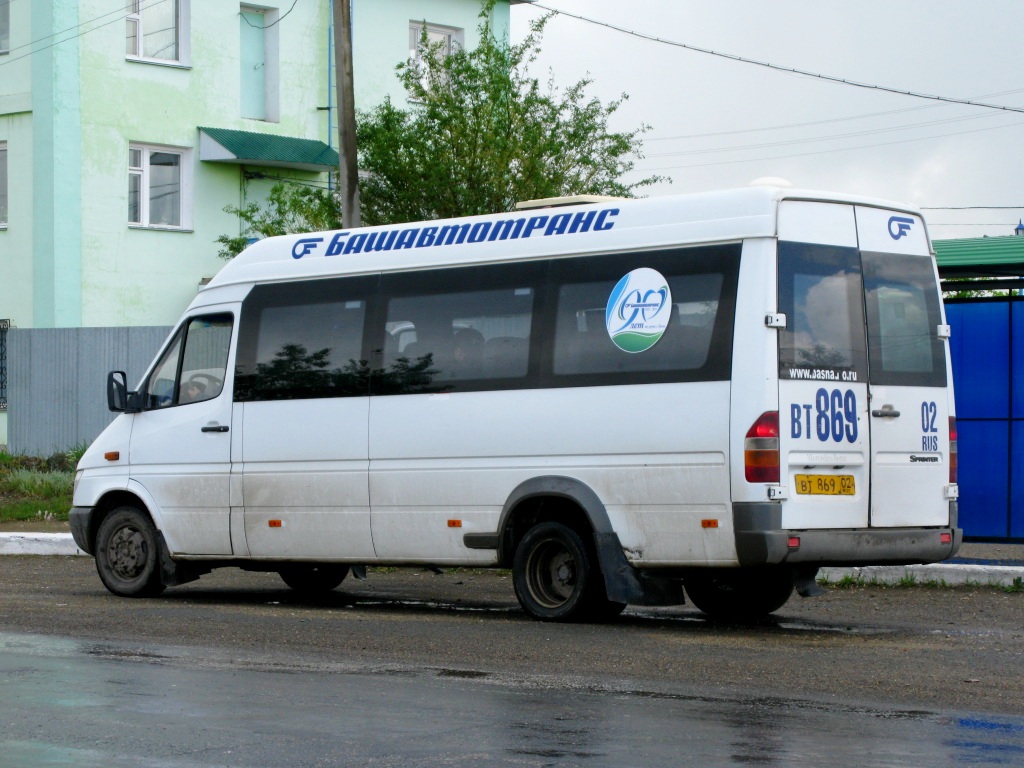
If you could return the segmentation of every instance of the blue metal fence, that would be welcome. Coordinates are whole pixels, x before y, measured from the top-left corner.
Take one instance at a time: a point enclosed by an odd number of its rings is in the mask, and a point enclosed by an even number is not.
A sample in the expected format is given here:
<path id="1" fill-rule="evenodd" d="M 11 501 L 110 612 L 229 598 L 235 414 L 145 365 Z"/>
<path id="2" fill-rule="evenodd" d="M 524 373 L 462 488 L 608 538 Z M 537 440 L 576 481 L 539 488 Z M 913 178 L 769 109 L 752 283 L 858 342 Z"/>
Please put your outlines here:
<path id="1" fill-rule="evenodd" d="M 996 299 L 946 300 L 947 321 L 952 327 L 951 347 L 957 414 L 959 458 L 960 521 L 967 537 L 979 539 L 1024 539 L 1024 297 L 1003 297 Z"/>

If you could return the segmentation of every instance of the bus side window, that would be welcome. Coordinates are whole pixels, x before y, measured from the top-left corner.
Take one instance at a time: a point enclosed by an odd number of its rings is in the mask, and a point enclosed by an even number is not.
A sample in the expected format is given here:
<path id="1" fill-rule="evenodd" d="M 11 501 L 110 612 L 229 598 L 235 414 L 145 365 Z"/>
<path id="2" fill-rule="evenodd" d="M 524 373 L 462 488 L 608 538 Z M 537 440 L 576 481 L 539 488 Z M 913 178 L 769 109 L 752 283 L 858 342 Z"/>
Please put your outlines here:
<path id="1" fill-rule="evenodd" d="M 145 408 L 149 410 L 213 399 L 219 396 L 223 389 L 234 318 L 228 313 L 191 318 L 179 332 L 154 369 L 145 388 Z"/>

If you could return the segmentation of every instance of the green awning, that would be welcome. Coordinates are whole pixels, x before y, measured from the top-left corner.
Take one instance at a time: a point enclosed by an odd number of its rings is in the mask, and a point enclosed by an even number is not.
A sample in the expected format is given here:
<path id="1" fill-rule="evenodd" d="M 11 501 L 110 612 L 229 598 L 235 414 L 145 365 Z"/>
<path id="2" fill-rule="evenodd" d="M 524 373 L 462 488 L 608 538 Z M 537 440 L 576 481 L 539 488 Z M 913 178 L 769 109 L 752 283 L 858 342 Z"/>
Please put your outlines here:
<path id="1" fill-rule="evenodd" d="M 938 240 L 933 241 L 939 273 L 944 277 L 1016 277 L 1024 275 L 1024 236 L 1001 236 L 960 239 Z"/>
<path id="2" fill-rule="evenodd" d="M 321 141 L 245 131 L 204 127 L 199 127 L 200 135 L 199 156 L 202 161 L 297 169 L 308 171 L 327 171 L 337 169 L 339 161 L 338 152 Z"/>

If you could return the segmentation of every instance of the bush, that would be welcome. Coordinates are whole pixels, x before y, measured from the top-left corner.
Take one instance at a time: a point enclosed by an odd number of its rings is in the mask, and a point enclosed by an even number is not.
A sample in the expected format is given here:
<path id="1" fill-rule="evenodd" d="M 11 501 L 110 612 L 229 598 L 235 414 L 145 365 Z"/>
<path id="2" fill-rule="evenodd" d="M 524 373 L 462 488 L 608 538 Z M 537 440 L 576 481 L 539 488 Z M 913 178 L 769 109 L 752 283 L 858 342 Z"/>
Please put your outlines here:
<path id="1" fill-rule="evenodd" d="M 88 445 L 81 443 L 66 451 L 59 451 L 45 457 L 37 457 L 0 451 L 0 521 L 11 520 L 66 520 L 72 501 L 75 467 Z"/>

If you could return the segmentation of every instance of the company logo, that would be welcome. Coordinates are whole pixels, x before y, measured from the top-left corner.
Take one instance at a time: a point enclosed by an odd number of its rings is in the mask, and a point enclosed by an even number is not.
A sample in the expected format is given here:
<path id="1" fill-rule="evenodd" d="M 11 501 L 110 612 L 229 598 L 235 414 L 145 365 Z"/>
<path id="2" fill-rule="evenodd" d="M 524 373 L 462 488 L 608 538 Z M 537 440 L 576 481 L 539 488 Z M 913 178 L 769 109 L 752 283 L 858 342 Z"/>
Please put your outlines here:
<path id="1" fill-rule="evenodd" d="M 292 250 L 292 258 L 299 259 L 315 250 L 318 244 L 323 242 L 324 238 L 320 237 L 314 238 L 305 238 L 297 240 L 294 244 Z"/>
<path id="2" fill-rule="evenodd" d="M 888 231 L 893 240 L 898 240 L 910 233 L 911 228 L 914 223 L 914 219 L 906 217 L 893 216 L 888 219 Z"/>
<path id="3" fill-rule="evenodd" d="M 617 347 L 629 353 L 643 352 L 655 345 L 666 331 L 672 312 L 671 293 L 666 280 L 659 272 L 648 268 L 639 268 L 629 273 L 618 282 L 610 295 L 606 309 L 606 325 L 610 338 Z"/>
<path id="4" fill-rule="evenodd" d="M 325 238 L 303 238 L 294 242 L 291 256 L 297 260 L 312 253 L 328 257 L 353 254 L 394 251 L 417 248 L 442 247 L 544 237 L 608 232 L 616 226 L 619 209 L 590 207 L 586 210 L 570 213 L 540 214 L 528 217 L 493 219 L 392 229 L 366 229 L 336 232 L 324 248 L 319 247 Z"/>
<path id="5" fill-rule="evenodd" d="M 940 459 L 936 456 L 925 456 L 911 455 L 910 458 L 911 463 L 938 463 Z"/>

